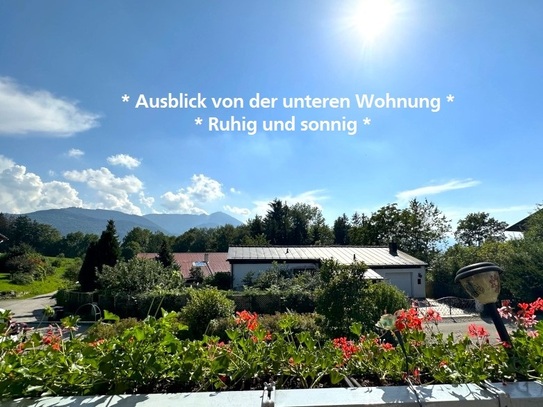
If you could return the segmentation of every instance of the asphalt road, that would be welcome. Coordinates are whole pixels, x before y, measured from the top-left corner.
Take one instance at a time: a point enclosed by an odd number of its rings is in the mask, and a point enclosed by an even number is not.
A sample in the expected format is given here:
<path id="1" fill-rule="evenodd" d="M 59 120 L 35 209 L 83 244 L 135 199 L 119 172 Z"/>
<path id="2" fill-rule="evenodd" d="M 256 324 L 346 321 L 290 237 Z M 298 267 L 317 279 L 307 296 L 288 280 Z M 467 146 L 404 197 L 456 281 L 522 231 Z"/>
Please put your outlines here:
<path id="1" fill-rule="evenodd" d="M 14 320 L 18 322 L 32 323 L 41 322 L 43 315 L 43 311 L 46 306 L 52 306 L 56 305 L 56 301 L 53 297 L 54 293 L 49 293 L 27 299 L 20 299 L 0 300 L 0 308 L 11 310 Z"/>
<path id="2" fill-rule="evenodd" d="M 471 318 L 455 318 L 455 320 L 445 318 L 444 320 L 438 323 L 437 327 L 431 325 L 434 332 L 440 332 L 447 336 L 452 332 L 456 338 L 461 338 L 467 335 L 469 325 L 473 324 L 484 327 L 489 332 L 490 336 L 489 338 L 491 342 L 495 342 L 499 341 L 499 337 L 495 327 L 491 319 Z M 512 325 L 505 324 L 507 329 L 511 334 L 512 330 Z"/>

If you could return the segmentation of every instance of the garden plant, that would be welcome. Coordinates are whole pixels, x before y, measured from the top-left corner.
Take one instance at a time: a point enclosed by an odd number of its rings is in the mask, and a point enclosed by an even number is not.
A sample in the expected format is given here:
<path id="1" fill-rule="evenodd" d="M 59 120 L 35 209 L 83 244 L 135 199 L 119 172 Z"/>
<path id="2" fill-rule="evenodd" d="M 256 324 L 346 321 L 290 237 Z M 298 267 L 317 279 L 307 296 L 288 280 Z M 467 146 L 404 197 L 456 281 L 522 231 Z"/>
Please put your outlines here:
<path id="1" fill-rule="evenodd" d="M 66 317 L 59 326 L 51 326 L 44 332 L 17 330 L 7 311 L 0 316 L 2 337 L 0 343 L 0 395 L 3 399 L 27 396 L 116 394 L 137 393 L 212 391 L 261 389 L 265 382 L 273 381 L 278 388 L 312 388 L 350 385 L 355 382 L 362 386 L 453 383 L 479 383 L 486 380 L 497 381 L 537 380 L 543 378 L 543 323 L 536 322 L 535 313 L 543 309 L 543 299 L 530 303 L 521 303 L 515 312 L 507 303 L 500 310 L 503 317 L 511 318 L 516 325 L 509 344 L 490 337 L 484 328 L 473 324 L 463 339 L 456 340 L 439 332 L 440 315 L 431 309 L 423 314 L 411 308 L 383 316 L 374 330 L 362 330 L 362 324 L 356 322 L 351 325 L 351 335 L 331 338 L 319 337 L 307 331 L 299 331 L 296 326 L 297 319 L 288 313 L 280 316 L 276 332 L 265 328 L 256 313 L 241 311 L 232 316 L 232 328 L 225 330 L 227 340 L 205 335 L 198 339 L 187 339 L 187 325 L 183 323 L 179 313 L 163 311 L 161 318 L 151 317 L 102 338 L 76 336 L 77 317 Z M 108 314 L 108 320 L 116 319 Z"/>

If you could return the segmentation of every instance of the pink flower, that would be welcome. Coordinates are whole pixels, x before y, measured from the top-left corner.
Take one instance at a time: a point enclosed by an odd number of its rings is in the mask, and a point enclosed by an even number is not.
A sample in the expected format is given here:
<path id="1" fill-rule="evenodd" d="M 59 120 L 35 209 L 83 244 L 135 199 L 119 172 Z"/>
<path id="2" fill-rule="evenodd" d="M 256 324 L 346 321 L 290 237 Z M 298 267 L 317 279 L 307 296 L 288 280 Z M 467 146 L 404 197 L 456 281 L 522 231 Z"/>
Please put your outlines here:
<path id="1" fill-rule="evenodd" d="M 482 339 L 487 338 L 490 336 L 488 332 L 483 326 L 479 326 L 474 324 L 470 324 L 468 327 L 468 332 L 469 336 L 475 337 L 479 339 Z"/>
<path id="2" fill-rule="evenodd" d="M 381 344 L 381 349 L 386 352 L 391 351 L 395 349 L 393 345 L 385 342 Z"/>
<path id="3" fill-rule="evenodd" d="M 535 338 L 539 336 L 539 332 L 537 331 L 533 331 L 531 330 L 527 332 L 527 335 L 532 338 Z"/>
<path id="4" fill-rule="evenodd" d="M 442 320 L 442 318 L 440 314 L 435 310 L 431 308 L 426 311 L 424 318 L 425 323 L 426 322 L 432 322 L 436 323 Z"/>

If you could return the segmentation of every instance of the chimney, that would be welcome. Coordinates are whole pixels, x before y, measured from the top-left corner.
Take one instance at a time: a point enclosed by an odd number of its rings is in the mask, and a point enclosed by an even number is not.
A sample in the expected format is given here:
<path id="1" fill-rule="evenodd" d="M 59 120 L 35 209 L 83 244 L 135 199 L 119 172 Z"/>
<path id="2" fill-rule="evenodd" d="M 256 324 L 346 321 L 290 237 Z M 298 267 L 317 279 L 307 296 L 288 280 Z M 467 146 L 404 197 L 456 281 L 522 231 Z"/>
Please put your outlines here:
<path id="1" fill-rule="evenodd" d="M 390 255 L 394 256 L 398 256 L 397 249 L 398 251 L 398 246 L 396 242 L 392 241 L 389 244 L 389 251 Z"/>
<path id="2" fill-rule="evenodd" d="M 204 253 L 204 262 L 207 264 L 209 260 L 209 253 Z"/>

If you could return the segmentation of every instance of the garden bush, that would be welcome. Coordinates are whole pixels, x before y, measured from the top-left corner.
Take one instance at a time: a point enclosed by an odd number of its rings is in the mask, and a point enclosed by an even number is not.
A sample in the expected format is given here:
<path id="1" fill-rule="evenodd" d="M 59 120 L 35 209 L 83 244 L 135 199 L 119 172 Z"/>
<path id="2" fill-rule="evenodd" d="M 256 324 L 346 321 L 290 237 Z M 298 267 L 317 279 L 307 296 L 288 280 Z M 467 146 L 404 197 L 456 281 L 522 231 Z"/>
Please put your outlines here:
<path id="1" fill-rule="evenodd" d="M 165 290 L 155 290 L 148 292 L 139 294 L 135 297 L 138 305 L 138 312 L 137 316 L 142 319 L 150 315 L 153 316 L 159 316 L 161 308 L 162 309 L 169 311 L 179 312 L 187 303 L 188 296 L 186 287 L 181 289 Z"/>
<path id="2" fill-rule="evenodd" d="M 380 282 L 369 285 L 365 293 L 369 297 L 371 302 L 375 305 L 375 314 L 373 319 L 376 323 L 382 314 L 393 313 L 398 310 L 402 309 L 406 309 L 410 307 L 410 304 L 404 292 L 400 290 L 395 286 L 386 282 Z"/>
<path id="3" fill-rule="evenodd" d="M 86 338 L 91 341 L 102 340 L 106 340 L 114 338 L 122 335 L 127 329 L 132 328 L 139 325 L 143 325 L 143 322 L 135 318 L 126 318 L 110 323 L 101 321 L 95 324 L 88 329 L 85 334 Z"/>
<path id="4" fill-rule="evenodd" d="M 156 289 L 172 289 L 184 286 L 184 281 L 179 271 L 171 268 L 166 268 L 158 261 L 151 259 L 134 258 L 125 262 L 123 261 L 118 263 L 113 267 L 105 265 L 97 277 L 102 291 L 109 294 L 115 295 L 123 293 L 125 294 L 134 295 Z"/>
<path id="5" fill-rule="evenodd" d="M 322 316 L 322 328 L 331 337 L 348 335 L 351 325 L 356 322 L 361 323 L 365 330 L 370 330 L 375 323 L 376 305 L 370 296 L 365 293 L 372 282 L 364 279 L 363 275 L 367 268 L 364 264 L 360 263 L 349 265 L 342 265 L 334 260 L 325 260 L 321 266 L 320 273 L 323 286 L 316 291 L 316 312 Z"/>
<path id="6" fill-rule="evenodd" d="M 34 280 L 34 279 L 31 273 L 19 272 L 17 272 L 12 275 L 10 282 L 14 284 L 21 285 L 26 285 L 31 284 Z"/>
<path id="7" fill-rule="evenodd" d="M 191 337 L 198 338 L 202 336 L 207 330 L 208 326 L 211 321 L 230 316 L 234 313 L 235 306 L 233 301 L 227 298 L 225 293 L 214 288 L 202 288 L 200 289 L 192 288 L 187 289 L 188 298 L 187 303 L 181 311 L 181 316 L 183 320 L 188 326 Z"/>
<path id="8" fill-rule="evenodd" d="M 232 277 L 231 273 L 223 272 L 219 272 L 207 277 L 204 281 L 206 285 L 216 287 L 220 290 L 230 290 L 232 283 Z"/>

